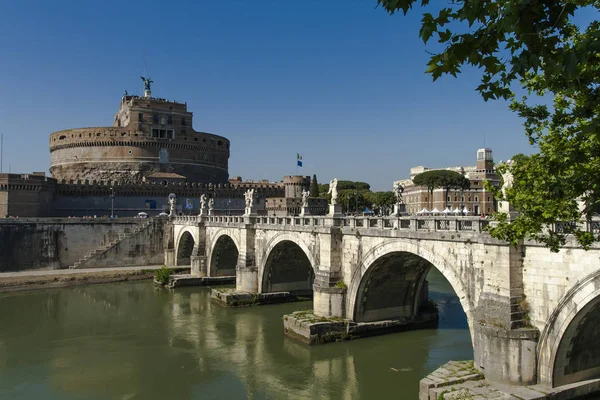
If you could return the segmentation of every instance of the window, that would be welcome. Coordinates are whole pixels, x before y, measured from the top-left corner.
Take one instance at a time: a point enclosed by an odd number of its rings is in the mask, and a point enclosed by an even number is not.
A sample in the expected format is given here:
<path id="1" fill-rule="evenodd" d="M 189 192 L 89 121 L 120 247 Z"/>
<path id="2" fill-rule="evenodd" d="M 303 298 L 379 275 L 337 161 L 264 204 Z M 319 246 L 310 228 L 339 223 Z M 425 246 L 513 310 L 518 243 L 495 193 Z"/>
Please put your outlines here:
<path id="1" fill-rule="evenodd" d="M 154 113 L 153 116 L 153 122 L 154 124 L 158 124 L 159 120 L 159 117 L 157 113 Z"/>
<path id="2" fill-rule="evenodd" d="M 172 117 L 170 114 L 167 119 L 167 123 L 168 125 L 172 125 L 173 122 Z"/>
<path id="3" fill-rule="evenodd" d="M 478 200 L 478 196 L 475 196 L 475 202 L 476 202 L 480 201 Z"/>
<path id="4" fill-rule="evenodd" d="M 138 122 L 141 124 L 143 121 L 143 113 L 139 113 L 138 116 Z"/>
<path id="5" fill-rule="evenodd" d="M 449 196 L 447 196 L 447 200 L 448 202 L 451 201 L 451 197 Z"/>
<path id="6" fill-rule="evenodd" d="M 219 140 L 218 142 L 218 146 L 222 146 L 223 142 Z"/>
<path id="7" fill-rule="evenodd" d="M 181 119 L 181 125 L 184 126 L 186 125 L 186 119 L 187 118 L 183 117 Z"/>
<path id="8" fill-rule="evenodd" d="M 186 129 L 181 129 L 181 134 L 184 135 L 186 134 Z"/>
<path id="9" fill-rule="evenodd" d="M 490 197 L 488 195 L 487 199 L 488 203 L 490 201 Z"/>
<path id="10" fill-rule="evenodd" d="M 170 139 L 174 138 L 174 131 L 171 129 L 162 129 L 152 128 L 151 135 L 151 137 L 158 138 L 166 139 Z"/>

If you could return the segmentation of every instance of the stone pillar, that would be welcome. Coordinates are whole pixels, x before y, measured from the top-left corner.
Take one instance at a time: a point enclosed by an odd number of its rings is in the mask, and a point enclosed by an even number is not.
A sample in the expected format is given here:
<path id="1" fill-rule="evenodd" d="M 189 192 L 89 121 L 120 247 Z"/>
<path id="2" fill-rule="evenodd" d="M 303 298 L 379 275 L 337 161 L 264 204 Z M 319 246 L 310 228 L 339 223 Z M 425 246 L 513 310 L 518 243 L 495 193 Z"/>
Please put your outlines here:
<path id="1" fill-rule="evenodd" d="M 536 351 L 539 335 L 539 330 L 532 328 L 525 328 L 514 330 L 483 324 L 474 324 L 474 366 L 482 372 L 488 381 L 517 385 L 529 385 L 537 383 L 537 364 Z"/>
<path id="2" fill-rule="evenodd" d="M 400 216 L 404 214 L 406 214 L 406 205 L 404 204 L 397 204 L 394 204 L 393 214 L 392 212 L 391 216 Z"/>
<path id="3" fill-rule="evenodd" d="M 498 204 L 498 212 L 500 212 L 504 213 L 508 215 L 508 219 L 509 221 L 515 219 L 518 214 L 518 212 L 517 212 L 513 209 L 508 201 L 499 201 Z"/>
<path id="4" fill-rule="evenodd" d="M 300 217 L 301 216 L 307 216 L 311 215 L 311 213 L 309 207 L 301 207 Z"/>
<path id="5" fill-rule="evenodd" d="M 323 317 L 334 317 L 345 318 L 346 300 L 346 296 L 347 290 L 345 286 L 337 287 L 326 287 L 315 284 L 313 287 L 313 302 L 314 314 Z"/>
<path id="6" fill-rule="evenodd" d="M 340 227 L 331 227 L 328 233 L 319 233 L 317 239 L 319 242 L 319 250 L 318 259 L 321 265 L 315 266 L 315 279 L 313 287 L 313 306 L 315 315 L 326 317 L 345 317 L 346 294 L 347 290 L 346 286 L 343 281 L 342 272 L 342 233 Z"/>
<path id="7" fill-rule="evenodd" d="M 252 216 L 257 215 L 257 207 L 253 205 L 252 207 L 245 207 L 245 210 L 244 215 L 247 216 Z"/>
<path id="8" fill-rule="evenodd" d="M 329 211 L 328 216 L 333 217 L 341 217 L 342 215 L 342 208 L 341 204 L 330 204 L 329 207 Z"/>
<path id="9" fill-rule="evenodd" d="M 207 256 L 197 256 L 193 255 L 190 257 L 191 265 L 191 269 L 190 274 L 194 276 L 207 277 Z"/>
<path id="10" fill-rule="evenodd" d="M 176 263 L 175 257 L 174 238 L 174 227 L 172 223 L 166 223 L 164 226 L 163 242 L 164 254 L 164 265 L 169 266 L 174 266 Z"/>
<path id="11" fill-rule="evenodd" d="M 239 254 L 238 263 L 236 267 L 236 291 L 256 293 L 258 292 L 258 269 L 256 265 L 255 254 L 255 230 L 254 226 L 248 223 L 241 231 L 241 247 L 239 250 Z"/>
<path id="12" fill-rule="evenodd" d="M 481 294 L 473 316 L 472 324 L 475 367 L 485 374 L 486 379 L 494 382 L 521 385 L 537 384 L 537 366 L 536 349 L 540 331 L 529 326 L 526 303 L 523 294 L 523 246 L 500 246 L 494 250 L 492 245 L 488 245 L 490 254 L 497 253 L 494 264 L 485 265 L 486 273 L 493 277 L 493 284 L 486 286 Z"/>

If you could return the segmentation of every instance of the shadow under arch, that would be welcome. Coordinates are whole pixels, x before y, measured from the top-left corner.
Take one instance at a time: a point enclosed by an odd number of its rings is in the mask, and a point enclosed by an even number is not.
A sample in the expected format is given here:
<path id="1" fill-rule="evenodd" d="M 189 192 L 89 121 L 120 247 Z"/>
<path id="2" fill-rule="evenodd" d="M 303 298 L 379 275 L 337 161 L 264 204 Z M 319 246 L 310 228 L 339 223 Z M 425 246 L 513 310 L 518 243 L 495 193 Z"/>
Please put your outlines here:
<path id="1" fill-rule="evenodd" d="M 184 231 L 181 235 L 178 244 L 177 251 L 176 266 L 184 266 L 191 265 L 191 257 L 195 244 L 194 238 L 190 232 Z"/>
<path id="2" fill-rule="evenodd" d="M 307 296 L 312 295 L 313 291 L 314 275 L 314 268 L 304 250 L 295 242 L 288 240 L 283 240 L 275 244 L 268 254 L 264 266 L 262 277 L 262 293 L 279 292 L 290 292 L 290 294 L 300 296 Z"/>
<path id="3" fill-rule="evenodd" d="M 542 333 L 538 346 L 538 375 L 540 383 L 555 387 L 590 379 L 600 378 L 600 271 L 596 271 L 581 280 L 566 293 L 551 315 Z"/>
<path id="4" fill-rule="evenodd" d="M 236 276 L 236 268 L 239 256 L 239 251 L 234 241 L 230 236 L 223 234 L 217 238 L 211 252 L 209 270 L 209 276 L 213 277 L 224 276 Z"/>
<path id="5" fill-rule="evenodd" d="M 357 322 L 376 321 L 381 320 L 416 316 L 422 306 L 426 306 L 427 296 L 427 287 L 426 278 L 432 267 L 438 270 L 447 281 L 457 297 L 466 316 L 472 343 L 474 338 L 472 308 L 471 300 L 466 287 L 456 267 L 431 249 L 421 243 L 416 244 L 407 240 L 393 239 L 374 247 L 362 257 L 353 273 L 348 290 L 346 313 Z"/>

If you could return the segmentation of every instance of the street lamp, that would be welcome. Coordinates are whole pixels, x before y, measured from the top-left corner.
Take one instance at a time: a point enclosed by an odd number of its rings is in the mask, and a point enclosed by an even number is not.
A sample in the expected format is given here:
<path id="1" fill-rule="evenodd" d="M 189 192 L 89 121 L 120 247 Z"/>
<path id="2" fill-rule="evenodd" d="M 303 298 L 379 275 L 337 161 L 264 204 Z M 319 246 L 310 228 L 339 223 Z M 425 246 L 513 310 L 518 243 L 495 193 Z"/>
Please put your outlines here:
<path id="1" fill-rule="evenodd" d="M 229 198 L 227 202 L 227 214 L 229 217 L 230 213 L 230 209 L 231 199 Z"/>
<path id="2" fill-rule="evenodd" d="M 355 190 L 354 194 L 355 198 L 355 203 L 356 213 L 357 217 L 359 212 L 358 207 L 358 194 Z"/>
<path id="3" fill-rule="evenodd" d="M 110 196 L 111 200 L 111 218 L 114 218 L 114 188 L 111 186 L 110 188 L 111 192 Z"/>

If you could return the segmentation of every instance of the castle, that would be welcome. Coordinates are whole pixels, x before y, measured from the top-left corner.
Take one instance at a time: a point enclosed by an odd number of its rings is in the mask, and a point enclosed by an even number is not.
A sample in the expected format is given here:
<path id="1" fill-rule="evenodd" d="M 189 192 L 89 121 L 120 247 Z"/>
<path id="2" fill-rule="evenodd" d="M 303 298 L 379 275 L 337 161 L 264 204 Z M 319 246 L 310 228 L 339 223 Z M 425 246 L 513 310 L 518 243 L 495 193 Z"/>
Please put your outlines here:
<path id="1" fill-rule="evenodd" d="M 232 214 L 242 213 L 244 209 L 244 191 L 255 188 L 257 211 L 266 213 L 266 198 L 299 197 L 298 190 L 289 188 L 298 184 L 296 177 L 285 177 L 284 182 L 244 182 L 239 179 L 229 180 L 228 163 L 230 152 L 230 141 L 222 136 L 193 130 L 193 114 L 187 110 L 187 104 L 151 97 L 151 79 L 142 77 L 145 87 L 144 96 L 123 95 L 112 126 L 61 130 L 50 135 L 49 148 L 51 156 L 50 177 L 41 172 L 26 174 L 0 174 L 0 217 L 12 216 L 27 217 L 114 215 L 123 217 L 145 212 L 152 216 L 169 209 L 167 196 L 172 192 L 178 197 L 177 212 L 181 214 L 197 214 L 200 207 L 200 196 L 204 194 L 213 198 L 216 212 Z"/>

